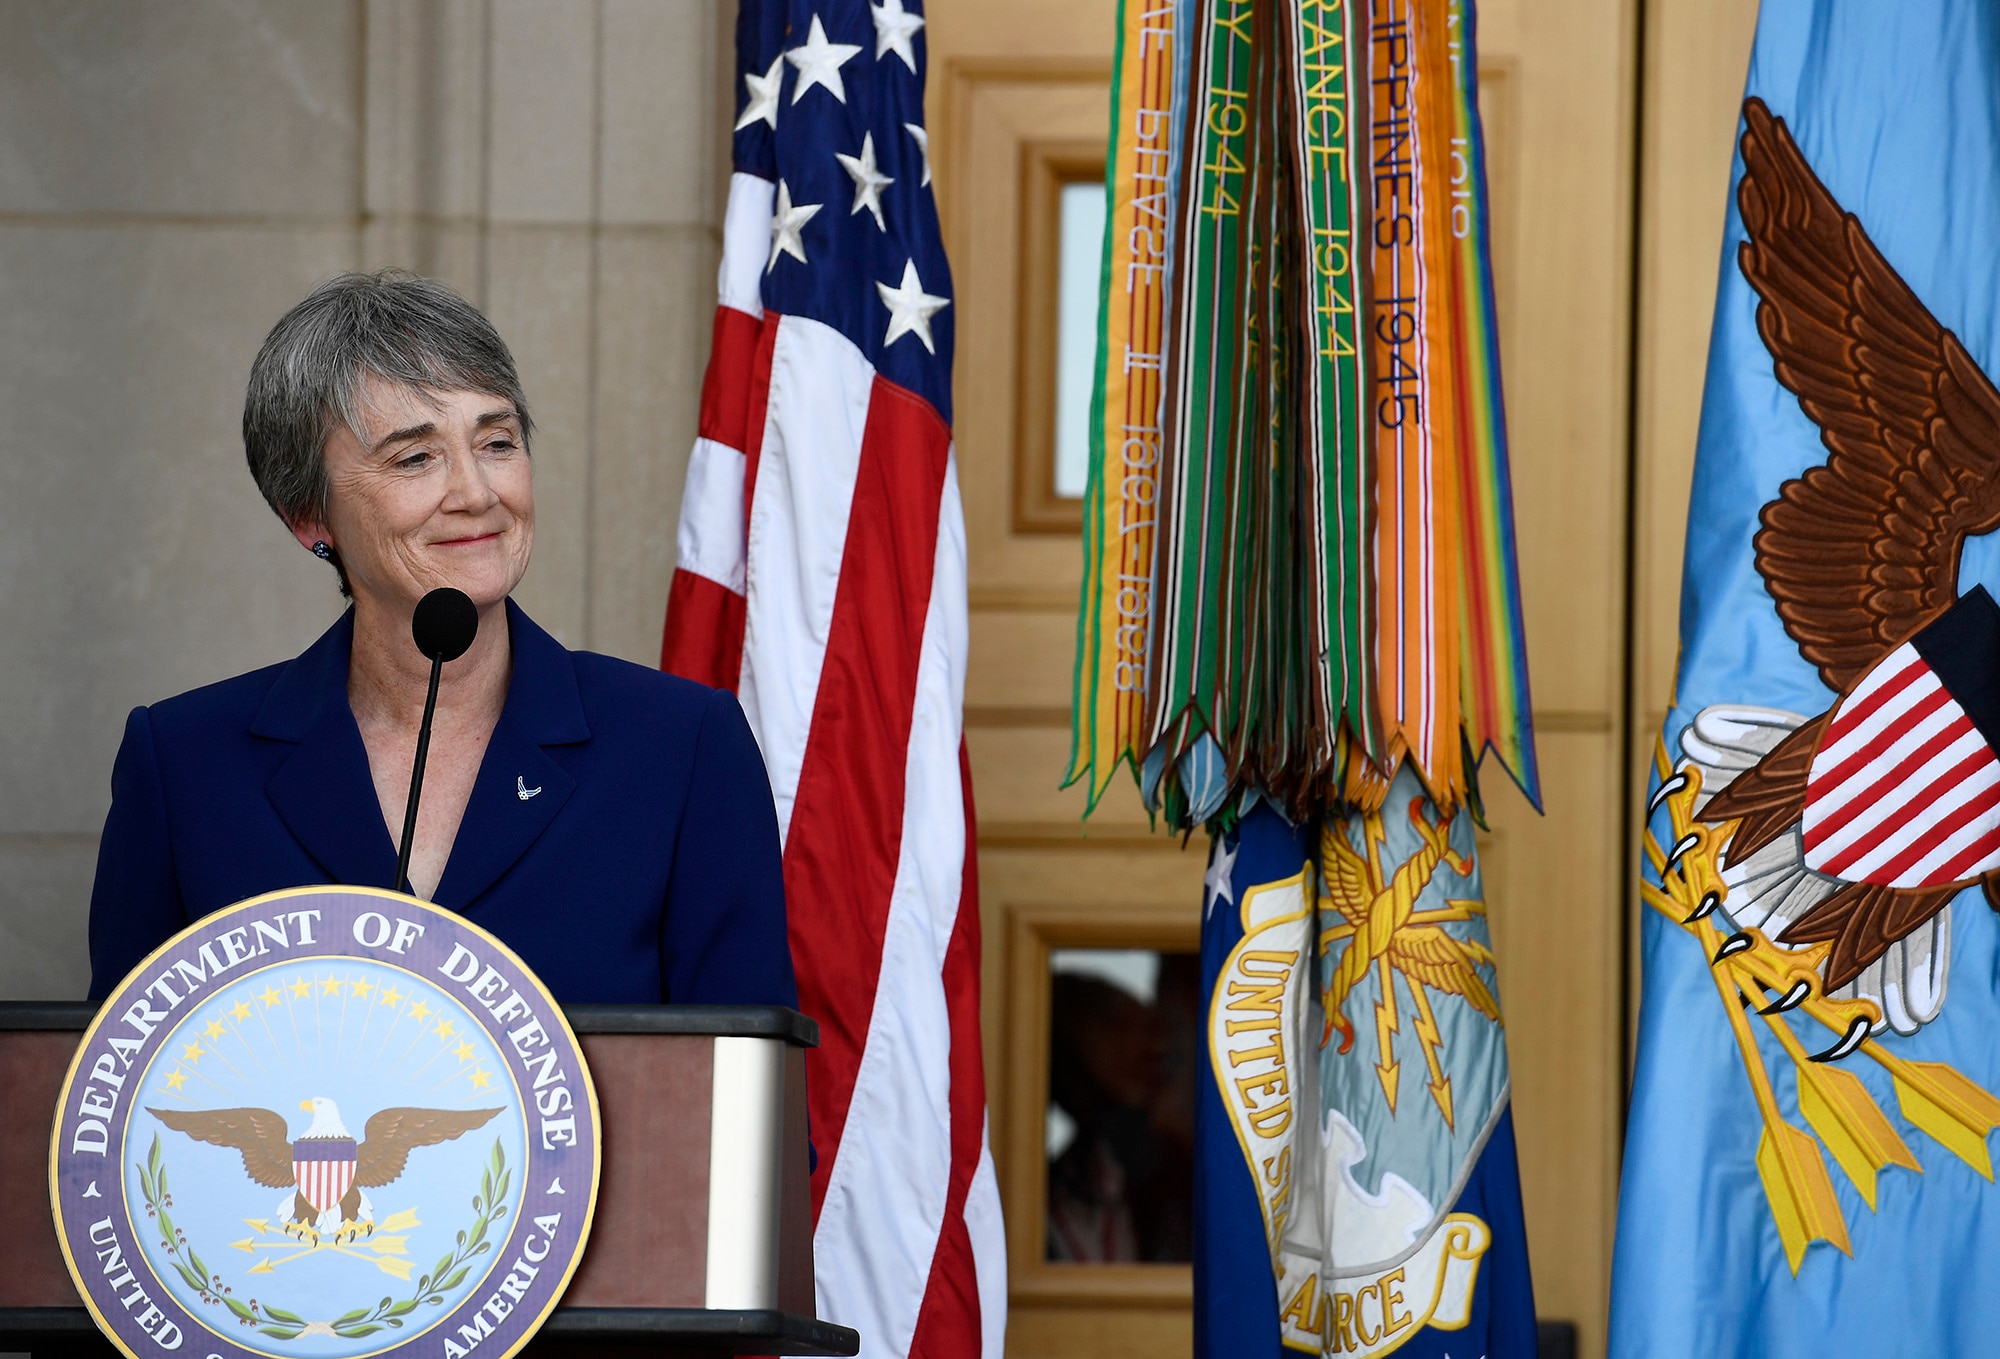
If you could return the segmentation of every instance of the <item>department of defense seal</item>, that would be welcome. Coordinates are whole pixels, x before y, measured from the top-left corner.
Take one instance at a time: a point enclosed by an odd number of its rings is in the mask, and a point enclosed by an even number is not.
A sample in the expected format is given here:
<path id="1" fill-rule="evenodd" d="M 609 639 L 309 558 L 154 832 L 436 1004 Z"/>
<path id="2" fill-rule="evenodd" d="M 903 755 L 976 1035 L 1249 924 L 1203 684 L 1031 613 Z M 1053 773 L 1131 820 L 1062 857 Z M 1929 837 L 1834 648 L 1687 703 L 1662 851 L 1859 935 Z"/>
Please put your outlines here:
<path id="1" fill-rule="evenodd" d="M 507 946 L 457 915 L 408 896 L 366 888 L 310 887 L 259 896 L 201 919 L 147 958 L 111 993 L 86 1032 L 64 1084 L 51 1143 L 50 1185 L 58 1236 L 77 1289 L 104 1332 L 131 1359 L 187 1354 L 211 1359 L 362 1359 L 416 1345 L 430 1359 L 507 1359 L 526 1343 L 562 1295 L 586 1244 L 600 1179 L 597 1098 L 579 1046 L 556 1002 Z"/>

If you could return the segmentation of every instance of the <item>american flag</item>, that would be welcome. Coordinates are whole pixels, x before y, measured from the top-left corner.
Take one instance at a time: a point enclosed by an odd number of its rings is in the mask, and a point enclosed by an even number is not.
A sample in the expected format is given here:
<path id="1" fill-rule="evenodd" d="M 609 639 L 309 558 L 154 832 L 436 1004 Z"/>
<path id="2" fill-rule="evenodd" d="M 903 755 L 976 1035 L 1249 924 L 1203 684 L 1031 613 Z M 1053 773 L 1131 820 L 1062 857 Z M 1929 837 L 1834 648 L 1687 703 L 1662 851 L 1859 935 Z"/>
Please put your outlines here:
<path id="1" fill-rule="evenodd" d="M 809 1060 L 809 1104 L 819 1161 L 812 1183 L 819 1315 L 860 1331 L 863 1355 L 1000 1355 L 1006 1311 L 1004 1236 L 988 1138 L 979 1027 L 979 925 L 961 708 L 967 649 L 966 546 L 950 429 L 953 320 L 950 279 L 937 220 L 924 115 L 925 21 L 908 0 L 742 0 L 737 29 L 738 112 L 713 344 L 684 495 L 663 647 L 662 668 L 738 693 L 770 772 L 783 842 L 791 937 L 803 1008 L 821 1023 L 822 1045 Z"/>

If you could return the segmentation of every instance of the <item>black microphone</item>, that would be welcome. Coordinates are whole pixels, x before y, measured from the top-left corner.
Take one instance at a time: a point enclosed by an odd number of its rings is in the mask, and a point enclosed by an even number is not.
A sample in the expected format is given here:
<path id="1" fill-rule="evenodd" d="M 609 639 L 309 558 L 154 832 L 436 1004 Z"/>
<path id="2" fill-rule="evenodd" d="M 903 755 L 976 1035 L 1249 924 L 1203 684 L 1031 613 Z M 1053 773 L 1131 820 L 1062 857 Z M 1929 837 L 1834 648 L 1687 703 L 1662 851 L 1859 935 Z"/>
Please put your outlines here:
<path id="1" fill-rule="evenodd" d="M 411 891 L 407 873 L 412 852 L 421 790 L 443 664 L 462 656 L 471 646 L 478 632 L 479 616 L 470 598 L 459 590 L 445 586 L 426 593 L 413 613 L 412 635 L 418 650 L 432 661 L 427 695 L 414 756 L 405 821 L 402 833 L 394 889 L 407 894 Z"/>

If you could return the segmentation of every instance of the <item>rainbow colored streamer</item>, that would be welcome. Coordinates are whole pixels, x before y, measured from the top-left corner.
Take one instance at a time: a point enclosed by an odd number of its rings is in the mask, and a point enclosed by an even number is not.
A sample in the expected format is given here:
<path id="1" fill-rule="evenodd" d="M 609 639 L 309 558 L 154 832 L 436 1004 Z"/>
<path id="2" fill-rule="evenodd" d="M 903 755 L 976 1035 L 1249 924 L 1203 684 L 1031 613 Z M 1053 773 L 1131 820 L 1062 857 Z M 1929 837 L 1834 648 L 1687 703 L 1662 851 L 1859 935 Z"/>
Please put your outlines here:
<path id="1" fill-rule="evenodd" d="M 1483 133 L 1478 108 L 1474 7 L 1470 0 L 1448 0 L 1454 100 L 1451 218 L 1458 286 L 1453 291 L 1459 426 L 1458 448 L 1463 577 L 1461 596 L 1461 706 L 1466 743 L 1475 764 L 1490 750 L 1538 811 L 1541 805 L 1517 556 L 1490 241 L 1490 207 Z"/>

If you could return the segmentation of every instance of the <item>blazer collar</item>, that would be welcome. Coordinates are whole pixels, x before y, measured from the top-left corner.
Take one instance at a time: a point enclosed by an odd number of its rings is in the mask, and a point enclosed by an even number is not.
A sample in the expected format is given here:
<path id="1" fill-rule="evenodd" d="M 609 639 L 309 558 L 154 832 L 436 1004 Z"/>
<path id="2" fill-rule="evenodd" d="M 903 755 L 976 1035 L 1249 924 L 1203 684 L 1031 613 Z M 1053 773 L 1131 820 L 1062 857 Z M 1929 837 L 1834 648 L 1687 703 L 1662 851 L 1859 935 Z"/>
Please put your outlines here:
<path id="1" fill-rule="evenodd" d="M 505 712 L 515 717 L 523 735 L 540 745 L 569 744 L 591 739 L 569 651 L 532 621 L 510 597 L 504 602 L 512 649 L 512 670 Z M 334 709 L 347 710 L 347 687 L 353 636 L 353 611 L 350 607 L 314 644 L 284 667 L 251 725 L 252 735 L 300 743 Z"/>
<path id="2" fill-rule="evenodd" d="M 302 742 L 331 707 L 348 712 L 346 694 L 353 633 L 353 611 L 351 607 L 303 653 L 284 666 L 251 725 L 252 735 L 296 743 Z"/>
<path id="3" fill-rule="evenodd" d="M 395 870 L 395 845 L 381 814 L 366 753 L 346 698 L 353 623 L 351 610 L 281 672 L 251 726 L 252 734 L 298 745 L 267 785 L 267 792 L 286 825 L 335 882 L 390 886 Z M 575 785 L 542 747 L 587 742 L 590 735 L 570 654 L 510 600 L 505 604 L 512 648 L 512 673 L 503 711 L 488 746 L 435 899 L 437 904 L 461 910 L 508 870 L 556 817 Z"/>

